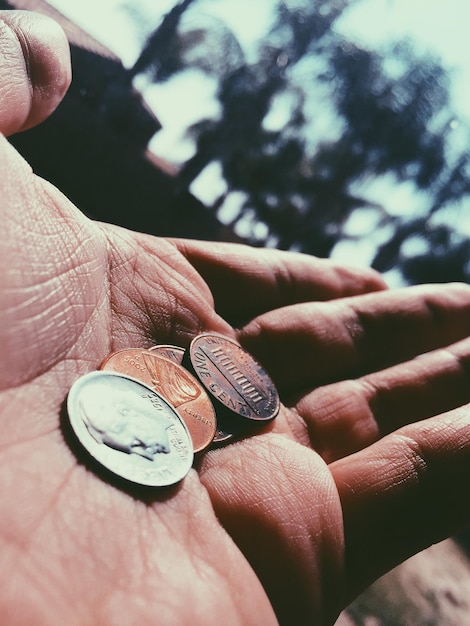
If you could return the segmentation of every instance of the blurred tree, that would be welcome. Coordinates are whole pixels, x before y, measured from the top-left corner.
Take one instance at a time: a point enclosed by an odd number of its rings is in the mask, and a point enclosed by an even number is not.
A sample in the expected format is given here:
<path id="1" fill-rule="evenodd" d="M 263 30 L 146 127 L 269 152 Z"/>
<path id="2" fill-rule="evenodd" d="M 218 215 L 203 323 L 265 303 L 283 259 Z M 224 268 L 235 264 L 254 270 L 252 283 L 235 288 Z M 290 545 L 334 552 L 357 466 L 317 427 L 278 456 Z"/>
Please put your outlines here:
<path id="1" fill-rule="evenodd" d="M 351 217 L 365 211 L 375 219 L 376 231 L 366 233 L 370 241 L 377 235 L 370 264 L 383 271 L 398 268 L 406 283 L 470 278 L 470 250 L 464 235 L 455 228 L 455 212 L 461 210 L 470 189 L 469 154 L 452 148 L 452 127 L 456 122 L 449 101 L 449 77 L 439 60 L 428 55 L 418 55 L 409 41 L 395 41 L 380 50 L 369 50 L 347 39 L 334 27 L 339 17 L 359 0 L 339 2 L 302 0 L 275 3 L 276 17 L 260 45 L 255 61 L 245 58 L 234 34 L 223 25 L 225 49 L 207 48 L 207 54 L 201 54 L 201 18 L 197 23 L 197 34 L 190 17 L 204 7 L 204 0 L 185 0 L 174 7 L 148 41 L 132 73 L 147 71 L 154 81 L 164 81 L 191 67 L 216 76 L 218 83 L 218 97 L 222 112 L 219 117 L 201 120 L 186 130 L 198 145 L 194 156 L 182 165 L 175 184 L 184 191 L 212 164 L 219 164 L 227 188 L 210 208 L 249 243 L 302 251 L 328 257 L 339 242 L 359 236 L 350 233 Z M 389 209 L 386 194 L 377 201 L 367 188 L 370 181 L 409 186 L 426 199 L 425 209 L 411 206 L 397 212 Z M 207 30 L 215 28 L 213 20 L 207 23 Z M 224 57 L 226 46 L 233 52 Z M 421 239 L 423 245 L 410 245 Z"/>

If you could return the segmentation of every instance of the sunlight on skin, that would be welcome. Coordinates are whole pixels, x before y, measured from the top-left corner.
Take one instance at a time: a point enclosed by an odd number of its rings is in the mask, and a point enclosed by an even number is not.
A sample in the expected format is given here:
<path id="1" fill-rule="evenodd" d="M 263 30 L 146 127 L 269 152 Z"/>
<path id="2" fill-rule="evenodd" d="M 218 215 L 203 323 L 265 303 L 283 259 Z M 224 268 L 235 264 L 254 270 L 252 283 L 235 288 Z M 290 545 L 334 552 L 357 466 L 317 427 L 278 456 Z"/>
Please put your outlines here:
<path id="1" fill-rule="evenodd" d="M 0 381 L 0 415 L 3 422 L 0 455 L 1 618 L 8 624 L 75 625 L 106 623 L 238 624 L 301 624 L 331 624 L 350 598 L 397 562 L 470 521 L 469 503 L 462 501 L 458 479 L 470 469 L 469 361 L 470 287 L 463 285 L 424 286 L 395 292 L 387 291 L 379 275 L 307 256 L 222 243 L 160 239 L 88 220 L 58 191 L 35 175 L 3 137 L 0 142 L 0 230 L 3 260 L 0 278 Z M 170 342 L 185 347 L 201 331 L 217 331 L 236 339 L 258 356 L 281 390 L 284 403 L 276 420 L 249 438 L 207 454 L 177 487 L 155 493 L 117 483 L 88 464 L 67 433 L 63 406 L 69 388 L 79 375 L 94 370 L 112 350 Z M 5 39 L 15 71 L 0 75 L 1 127 L 9 132 L 49 114 L 62 95 L 70 77 L 67 46 L 56 27 L 43 21 L 36 32 L 34 18 L 16 14 L 14 28 L 30 41 L 30 76 L 60 76 L 53 84 L 29 83 L 18 39 Z M 308 401 L 324 385 L 334 385 L 332 403 L 343 397 L 342 381 L 369 376 L 362 390 L 387 389 L 396 412 L 387 418 L 386 437 L 368 395 L 354 410 L 358 422 L 377 419 L 375 435 L 365 440 L 360 429 L 353 431 L 350 403 L 338 404 L 335 429 L 352 431 L 351 447 L 342 458 L 327 414 L 329 405 Z M 440 385 L 449 390 L 441 399 L 438 414 L 421 400 Z M 10 108 L 29 93 L 23 115 Z M 405 424 L 401 421 L 410 403 L 414 407 Z M 431 369 L 420 369 L 425 357 Z M 38 58 L 34 37 L 40 37 Z"/>

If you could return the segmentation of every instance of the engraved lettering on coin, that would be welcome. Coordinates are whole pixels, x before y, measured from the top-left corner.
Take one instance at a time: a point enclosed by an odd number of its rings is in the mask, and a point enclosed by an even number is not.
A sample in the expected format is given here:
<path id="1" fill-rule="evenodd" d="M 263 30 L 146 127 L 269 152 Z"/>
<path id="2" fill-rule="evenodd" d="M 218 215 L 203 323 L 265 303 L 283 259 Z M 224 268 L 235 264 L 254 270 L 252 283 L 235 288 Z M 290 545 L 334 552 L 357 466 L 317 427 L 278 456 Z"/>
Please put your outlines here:
<path id="1" fill-rule="evenodd" d="M 132 376 L 146 384 L 164 397 L 177 411 L 189 430 L 193 443 L 195 453 L 205 450 L 212 442 L 216 433 L 216 417 L 214 408 L 210 399 L 203 387 L 194 376 L 179 364 L 150 351 L 138 349 L 123 349 L 112 354 L 101 364 L 101 369 L 105 371 L 114 371 L 125 374 L 132 372 Z M 135 363 L 139 364 L 138 370 L 135 369 Z"/>
<path id="2" fill-rule="evenodd" d="M 262 421 L 269 420 L 275 417 L 279 410 L 279 397 L 275 386 L 267 373 L 257 361 L 237 343 L 221 335 L 205 333 L 196 337 L 190 344 L 189 353 L 191 365 L 199 379 L 215 400 L 231 412 L 251 420 Z"/>
<path id="3" fill-rule="evenodd" d="M 167 486 L 180 481 L 190 469 L 193 461 L 193 450 L 191 438 L 186 427 L 174 409 L 164 398 L 137 380 L 114 372 L 98 371 L 82 376 L 72 386 L 67 399 L 67 408 L 71 425 L 79 441 L 92 456 L 105 467 L 116 474 L 130 481 L 149 486 Z"/>

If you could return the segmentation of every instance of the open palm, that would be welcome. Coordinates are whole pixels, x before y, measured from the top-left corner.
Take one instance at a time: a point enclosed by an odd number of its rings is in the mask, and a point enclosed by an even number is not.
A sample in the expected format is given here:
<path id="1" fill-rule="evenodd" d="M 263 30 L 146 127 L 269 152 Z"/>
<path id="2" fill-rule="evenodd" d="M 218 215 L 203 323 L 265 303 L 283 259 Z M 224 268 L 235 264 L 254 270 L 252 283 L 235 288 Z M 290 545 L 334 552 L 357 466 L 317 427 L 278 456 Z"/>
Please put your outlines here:
<path id="1" fill-rule="evenodd" d="M 0 276 L 1 409 L 2 431 L 0 451 L 2 588 L 0 599 L 2 621 L 7 624 L 219 624 L 332 623 L 346 602 L 376 577 L 417 550 L 453 532 L 468 521 L 468 499 L 462 498 L 461 474 L 470 466 L 469 362 L 470 288 L 460 285 L 386 291 L 377 275 L 300 255 L 221 244 L 155 238 L 88 220 L 51 185 L 36 177 L 3 137 L 0 144 L 1 269 Z M 79 375 L 94 370 L 112 350 L 169 343 L 185 346 L 201 331 L 218 331 L 238 340 L 262 362 L 277 384 L 284 402 L 277 420 L 251 437 L 206 454 L 177 488 L 154 493 L 121 488 L 96 475 L 71 447 L 62 426 L 64 400 L 71 385 Z M 6 134 L 29 127 L 49 114 L 67 86 L 69 72 L 63 38 L 54 24 L 22 14 L 9 13 L 0 28 L 11 71 L 0 74 L 0 129 Z"/>

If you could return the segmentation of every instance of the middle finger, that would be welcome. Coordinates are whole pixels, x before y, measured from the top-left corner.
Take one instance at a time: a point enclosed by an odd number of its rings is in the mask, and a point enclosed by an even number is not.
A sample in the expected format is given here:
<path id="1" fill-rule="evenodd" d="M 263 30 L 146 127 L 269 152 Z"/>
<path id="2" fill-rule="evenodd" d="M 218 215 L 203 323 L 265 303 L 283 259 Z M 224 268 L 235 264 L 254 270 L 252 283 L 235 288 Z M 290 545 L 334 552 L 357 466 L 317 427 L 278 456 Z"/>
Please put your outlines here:
<path id="1" fill-rule="evenodd" d="M 457 342 L 470 334 L 470 286 L 463 284 L 418 286 L 357 296 L 331 301 L 300 304 L 274 310 L 259 316 L 246 325 L 239 333 L 239 340 L 268 370 L 285 399 L 302 391 L 348 378 L 360 376 L 410 359 L 420 354 Z"/>

